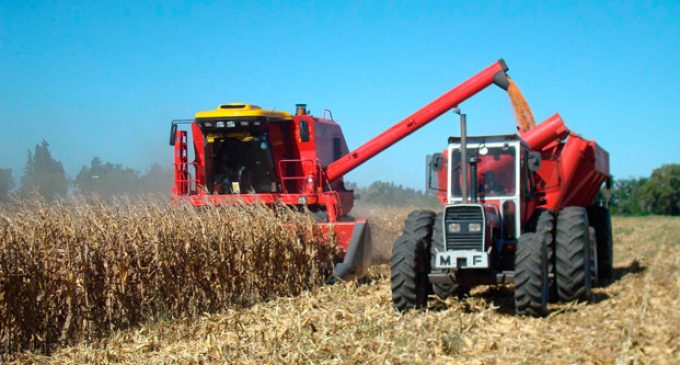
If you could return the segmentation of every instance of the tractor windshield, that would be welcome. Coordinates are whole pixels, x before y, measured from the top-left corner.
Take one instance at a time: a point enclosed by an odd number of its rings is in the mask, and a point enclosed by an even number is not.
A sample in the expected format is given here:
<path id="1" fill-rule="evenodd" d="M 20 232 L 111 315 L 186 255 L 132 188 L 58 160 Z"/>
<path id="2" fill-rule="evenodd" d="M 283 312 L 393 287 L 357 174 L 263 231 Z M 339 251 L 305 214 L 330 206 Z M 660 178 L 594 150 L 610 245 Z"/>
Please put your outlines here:
<path id="1" fill-rule="evenodd" d="M 511 196 L 515 194 L 515 181 L 516 151 L 515 147 L 506 146 L 502 147 L 468 148 L 468 157 L 474 156 L 479 158 L 477 173 L 478 191 L 480 197 L 485 198 L 505 196 Z M 453 150 L 452 162 L 451 183 L 452 195 L 455 197 L 461 197 L 461 178 L 460 149 Z"/>

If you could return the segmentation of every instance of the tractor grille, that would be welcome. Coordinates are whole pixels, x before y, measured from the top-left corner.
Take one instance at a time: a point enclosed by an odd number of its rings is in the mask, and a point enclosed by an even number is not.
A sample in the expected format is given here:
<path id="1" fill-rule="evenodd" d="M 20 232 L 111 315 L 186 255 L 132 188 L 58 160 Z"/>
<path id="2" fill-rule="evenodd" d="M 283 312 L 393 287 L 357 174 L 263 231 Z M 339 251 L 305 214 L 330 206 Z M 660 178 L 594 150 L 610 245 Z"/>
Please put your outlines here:
<path id="1" fill-rule="evenodd" d="M 482 206 L 454 206 L 446 209 L 445 218 L 446 246 L 448 250 L 471 250 L 484 251 L 483 233 L 484 231 L 484 220 Z M 481 232 L 469 232 L 468 227 L 469 223 L 477 223 L 481 225 Z M 454 233 L 449 232 L 449 224 L 456 223 L 460 224 L 460 232 Z"/>

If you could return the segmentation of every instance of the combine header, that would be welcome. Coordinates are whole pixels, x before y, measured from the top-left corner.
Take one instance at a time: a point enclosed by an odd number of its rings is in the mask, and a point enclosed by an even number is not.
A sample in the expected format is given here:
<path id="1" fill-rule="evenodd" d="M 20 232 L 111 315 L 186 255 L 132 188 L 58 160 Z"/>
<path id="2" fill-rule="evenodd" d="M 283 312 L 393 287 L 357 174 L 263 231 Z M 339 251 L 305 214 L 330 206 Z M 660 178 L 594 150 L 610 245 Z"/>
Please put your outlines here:
<path id="1" fill-rule="evenodd" d="M 255 105 L 236 103 L 221 105 L 215 110 L 197 113 L 193 120 L 177 120 L 172 122 L 170 141 L 175 150 L 175 180 L 172 197 L 176 201 L 185 201 L 196 206 L 220 204 L 242 205 L 247 204 L 283 204 L 309 211 L 320 223 L 326 235 L 333 235 L 345 254 L 343 260 L 336 265 L 335 275 L 342 278 L 362 271 L 366 264 L 369 231 L 366 219 L 347 216 L 353 206 L 354 194 L 344 186 L 342 176 L 490 85 L 495 84 L 504 89 L 508 88 L 507 67 L 501 59 L 404 119 L 355 150 L 349 151 L 340 126 L 334 121 L 331 113 L 325 110 L 322 117 L 310 115 L 304 104 L 298 104 L 293 115 L 286 112 L 265 110 Z M 192 141 L 188 132 L 177 127 L 182 124 L 190 125 Z M 193 148 L 194 159 L 189 161 L 189 148 Z"/>

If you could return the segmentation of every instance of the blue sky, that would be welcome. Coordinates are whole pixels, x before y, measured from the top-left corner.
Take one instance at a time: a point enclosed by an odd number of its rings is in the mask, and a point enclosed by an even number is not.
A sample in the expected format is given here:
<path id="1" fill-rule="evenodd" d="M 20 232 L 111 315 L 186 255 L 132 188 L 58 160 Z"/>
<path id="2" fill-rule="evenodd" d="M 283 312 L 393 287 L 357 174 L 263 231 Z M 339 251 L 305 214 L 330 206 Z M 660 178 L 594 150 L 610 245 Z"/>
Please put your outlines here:
<path id="1" fill-rule="evenodd" d="M 295 103 L 305 102 L 315 114 L 329 107 L 342 125 L 351 150 L 502 56 L 508 62 L 510 74 L 523 91 L 539 121 L 558 111 L 571 129 L 597 141 L 610 152 L 612 173 L 619 177 L 647 175 L 663 163 L 679 162 L 680 144 L 676 125 L 680 114 L 680 2 L 535 2 L 513 1 L 487 2 L 349 2 L 117 2 L 17 1 L 7 0 L 0 2 L 0 142 L 0 167 L 11 167 L 18 181 L 29 148 L 45 138 L 72 178 L 94 156 L 142 170 L 153 161 L 169 166 L 173 153 L 167 142 L 170 119 L 192 117 L 196 111 L 211 109 L 221 103 L 241 101 L 292 112 Z M 425 154 L 444 149 L 448 135 L 458 134 L 457 117 L 450 112 L 347 175 L 364 186 L 377 178 L 419 188 L 423 186 Z M 493 86 L 460 106 L 468 114 L 469 134 L 513 134 L 515 124 L 508 97 Z"/>

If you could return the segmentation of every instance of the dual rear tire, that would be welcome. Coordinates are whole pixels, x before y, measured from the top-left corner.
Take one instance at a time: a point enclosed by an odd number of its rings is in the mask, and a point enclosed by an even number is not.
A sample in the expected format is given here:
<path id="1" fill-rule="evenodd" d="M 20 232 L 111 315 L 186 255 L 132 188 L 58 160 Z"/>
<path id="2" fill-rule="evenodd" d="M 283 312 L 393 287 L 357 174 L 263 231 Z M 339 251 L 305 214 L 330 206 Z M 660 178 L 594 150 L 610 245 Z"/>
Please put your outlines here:
<path id="1" fill-rule="evenodd" d="M 536 225 L 532 232 L 526 232 L 520 236 L 514 261 L 515 283 L 514 295 L 515 311 L 517 315 L 542 316 L 546 315 L 550 286 L 549 273 L 551 269 L 550 262 L 550 248 L 553 242 L 554 222 L 554 216 L 552 212 L 547 210 L 537 212 Z"/>

